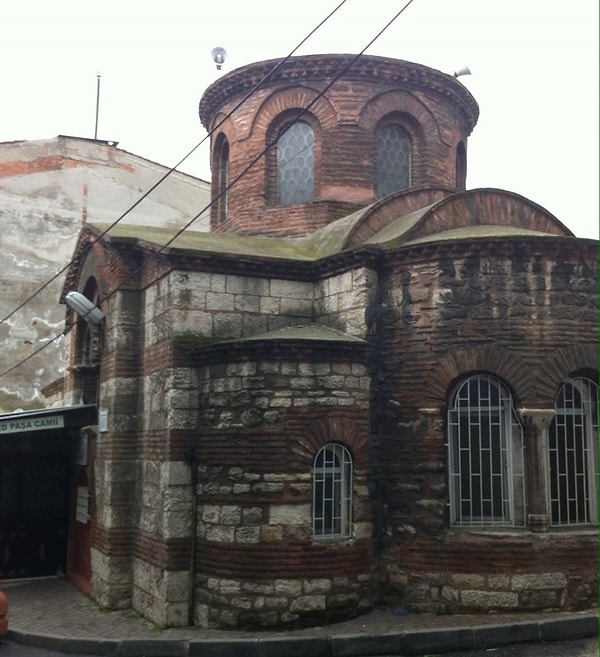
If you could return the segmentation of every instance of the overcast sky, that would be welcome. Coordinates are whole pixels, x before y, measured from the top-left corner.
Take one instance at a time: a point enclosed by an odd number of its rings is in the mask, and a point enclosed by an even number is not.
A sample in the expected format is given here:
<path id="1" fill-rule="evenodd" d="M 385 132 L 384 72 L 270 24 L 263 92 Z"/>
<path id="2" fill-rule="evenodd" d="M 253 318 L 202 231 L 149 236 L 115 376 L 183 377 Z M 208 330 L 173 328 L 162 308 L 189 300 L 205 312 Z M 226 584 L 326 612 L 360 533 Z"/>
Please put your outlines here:
<path id="1" fill-rule="evenodd" d="M 118 141 L 120 148 L 171 167 L 184 157 L 206 134 L 198 119 L 198 103 L 203 91 L 216 77 L 247 63 L 286 56 L 341 0 L 222 0 L 218 2 L 199 0 L 105 0 L 93 3 L 82 0 L 17 0 L 3 4 L 0 50 L 1 104 L 0 141 L 47 139 L 59 134 L 83 137 L 94 137 L 97 73 L 101 74 L 98 138 Z M 459 78 L 480 104 L 480 119 L 468 143 L 468 187 L 497 187 L 517 192 L 547 208 L 580 237 L 598 238 L 598 0 L 415 0 L 366 53 L 417 62 L 450 73 L 467 64 L 473 76 Z M 296 54 L 360 52 L 404 4 L 406 0 L 349 0 Z M 208 146 L 203 146 L 179 168 L 209 181 Z M 222 72 L 217 71 L 209 54 L 216 45 L 225 47 L 229 54 Z"/>

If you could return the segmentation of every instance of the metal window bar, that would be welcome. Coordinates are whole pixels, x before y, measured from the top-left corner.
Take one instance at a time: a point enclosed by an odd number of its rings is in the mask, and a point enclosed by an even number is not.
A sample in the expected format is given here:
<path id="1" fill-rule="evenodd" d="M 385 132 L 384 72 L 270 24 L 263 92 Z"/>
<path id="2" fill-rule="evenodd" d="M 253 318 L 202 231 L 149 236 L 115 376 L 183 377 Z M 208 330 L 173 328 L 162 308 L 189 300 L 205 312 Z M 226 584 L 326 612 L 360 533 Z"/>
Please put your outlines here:
<path id="1" fill-rule="evenodd" d="M 450 503 L 452 524 L 465 526 L 512 525 L 514 517 L 513 507 L 512 444 L 513 418 L 512 399 L 507 389 L 495 378 L 489 375 L 476 375 L 466 380 L 455 393 L 453 406 L 449 410 Z"/>
<path id="2" fill-rule="evenodd" d="M 557 395 L 555 405 L 556 415 L 550 427 L 547 454 L 549 476 L 548 495 L 550 502 L 550 523 L 554 526 L 561 526 L 589 524 L 596 518 L 596 471 L 595 444 L 598 434 L 598 386 L 592 381 L 582 378 L 566 380 L 561 386 Z"/>
<path id="3" fill-rule="evenodd" d="M 347 449 L 339 444 L 331 443 L 323 447 L 316 456 L 313 471 L 313 536 L 320 537 L 340 538 L 350 536 L 352 500 L 352 459 Z"/>

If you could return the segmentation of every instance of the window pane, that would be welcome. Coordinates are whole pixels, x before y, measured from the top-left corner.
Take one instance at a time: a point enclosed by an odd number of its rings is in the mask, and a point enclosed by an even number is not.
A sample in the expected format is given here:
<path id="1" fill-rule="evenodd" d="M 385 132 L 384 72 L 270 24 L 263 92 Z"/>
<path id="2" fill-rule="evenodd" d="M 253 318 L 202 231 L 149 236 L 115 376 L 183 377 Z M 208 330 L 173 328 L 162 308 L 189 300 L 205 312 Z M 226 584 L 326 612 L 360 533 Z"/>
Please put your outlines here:
<path id="1" fill-rule="evenodd" d="M 313 471 L 313 532 L 316 537 L 345 537 L 350 535 L 351 525 L 351 517 L 352 465 L 350 454 L 343 446 L 336 444 L 328 444 L 321 449 L 315 459 Z"/>
<path id="2" fill-rule="evenodd" d="M 511 487 L 510 456 L 508 447 L 512 429 L 511 414 L 512 405 L 509 393 L 497 379 L 486 375 L 471 376 L 455 393 L 453 404 L 449 413 L 449 443 L 452 521 L 456 524 L 478 525 L 489 524 L 506 524 L 511 522 Z"/>
<path id="3" fill-rule="evenodd" d="M 314 134 L 311 126 L 303 122 L 299 122 L 292 125 L 282 134 L 277 143 L 278 199 L 279 203 L 283 205 L 311 202 L 314 196 Z"/>
<path id="4" fill-rule="evenodd" d="M 406 132 L 397 125 L 384 125 L 377 130 L 376 142 L 377 148 L 377 194 L 379 198 L 408 187 L 410 183 L 410 166 L 411 155 L 410 140 Z"/>
<path id="5" fill-rule="evenodd" d="M 598 392 L 597 385 L 591 381 L 582 378 L 569 380 L 562 384 L 556 398 L 556 414 L 549 429 L 548 451 L 547 456 L 548 460 L 551 524 L 556 525 L 588 524 L 593 516 L 594 484 L 594 462 L 593 447 L 597 429 L 597 414 Z"/>

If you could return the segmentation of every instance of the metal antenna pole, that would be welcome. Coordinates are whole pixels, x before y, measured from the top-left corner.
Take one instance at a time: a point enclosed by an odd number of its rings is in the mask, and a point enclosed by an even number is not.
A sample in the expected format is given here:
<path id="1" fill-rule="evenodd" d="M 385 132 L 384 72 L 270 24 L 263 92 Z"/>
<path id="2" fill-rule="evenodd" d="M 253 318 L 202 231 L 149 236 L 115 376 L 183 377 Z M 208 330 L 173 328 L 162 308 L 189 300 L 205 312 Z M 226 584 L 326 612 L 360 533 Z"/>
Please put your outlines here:
<path id="1" fill-rule="evenodd" d="M 95 126 L 94 139 L 97 139 L 98 129 L 99 108 L 100 96 L 100 83 L 101 75 L 97 72 L 97 90 L 96 103 L 96 107 Z"/>

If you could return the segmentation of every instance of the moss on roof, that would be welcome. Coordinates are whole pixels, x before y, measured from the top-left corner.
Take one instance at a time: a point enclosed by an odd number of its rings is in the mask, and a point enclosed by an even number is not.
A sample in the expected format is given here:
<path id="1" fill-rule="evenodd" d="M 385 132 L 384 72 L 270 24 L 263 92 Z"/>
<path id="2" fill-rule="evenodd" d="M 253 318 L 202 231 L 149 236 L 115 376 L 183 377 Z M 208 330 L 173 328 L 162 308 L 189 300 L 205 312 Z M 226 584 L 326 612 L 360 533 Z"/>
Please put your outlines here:
<path id="1" fill-rule="evenodd" d="M 319 324 L 308 324 L 286 327 L 236 339 L 219 339 L 188 335 L 178 337 L 177 342 L 182 346 L 188 349 L 195 349 L 209 347 L 217 347 L 227 345 L 237 345 L 258 342 L 305 342 L 328 343 L 342 343 L 358 345 L 367 345 L 366 341 L 336 329 Z"/>
<path id="2" fill-rule="evenodd" d="M 212 233 L 187 230 L 173 240 L 176 231 L 172 229 L 128 224 L 118 224 L 110 229 L 106 237 L 111 241 L 131 244 L 166 251 L 180 251 L 198 254 L 202 253 L 211 254 L 246 256 L 255 256 L 263 258 L 314 261 L 328 254 L 317 245 L 296 239 L 291 239 L 240 235 L 233 233 Z M 99 234 L 110 227 L 106 224 L 87 224 Z"/>
<path id="3" fill-rule="evenodd" d="M 351 335 L 336 329 L 319 324 L 309 324 L 288 327 L 255 335 L 249 336 L 238 341 L 239 342 L 244 342 L 268 340 L 281 341 L 289 340 L 318 341 L 357 343 L 365 343 L 365 340 Z"/>
<path id="4" fill-rule="evenodd" d="M 380 245 L 385 249 L 393 249 L 400 245 L 405 246 L 444 241 L 457 241 L 475 239 L 490 238 L 531 237 L 535 236 L 540 238 L 549 237 L 555 238 L 558 236 L 554 233 L 545 233 L 538 231 L 514 226 L 483 224 L 456 228 L 425 236 L 419 238 L 404 240 L 391 240 Z"/>

